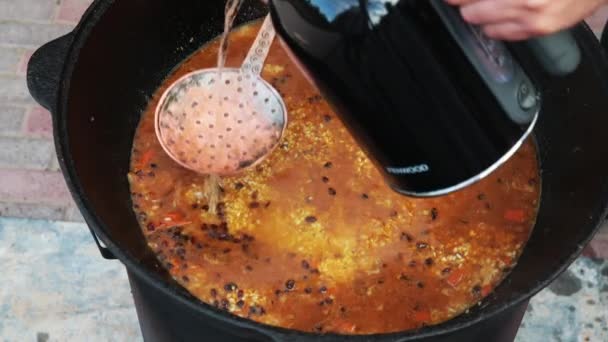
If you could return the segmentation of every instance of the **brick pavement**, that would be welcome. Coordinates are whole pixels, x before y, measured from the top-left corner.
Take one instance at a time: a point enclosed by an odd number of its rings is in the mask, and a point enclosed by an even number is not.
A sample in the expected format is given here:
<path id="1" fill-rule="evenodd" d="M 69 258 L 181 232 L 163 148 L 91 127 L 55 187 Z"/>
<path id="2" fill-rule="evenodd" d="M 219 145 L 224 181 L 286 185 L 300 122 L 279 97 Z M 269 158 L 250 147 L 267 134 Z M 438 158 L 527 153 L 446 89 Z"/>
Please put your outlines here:
<path id="1" fill-rule="evenodd" d="M 57 220 L 78 221 L 83 220 L 74 206 L 60 174 L 51 139 L 52 132 L 50 115 L 30 98 L 25 81 L 27 63 L 33 51 L 40 45 L 71 30 L 92 0 L 0 0 L 0 90 L 0 162 L 0 216 Z M 586 255 L 608 258 L 608 225 L 586 251 Z M 608 15 L 608 5 L 587 20 L 599 36 Z"/>
<path id="2" fill-rule="evenodd" d="M 25 81 L 25 75 L 29 59 L 34 50 L 43 43 L 69 32 L 75 25 L 92 0 L 0 0 L 0 204 L 0 216 L 9 217 L 19 217 L 54 220 L 81 221 L 81 216 L 75 208 L 60 173 L 53 146 L 51 120 L 50 114 L 34 102 L 29 95 Z"/>

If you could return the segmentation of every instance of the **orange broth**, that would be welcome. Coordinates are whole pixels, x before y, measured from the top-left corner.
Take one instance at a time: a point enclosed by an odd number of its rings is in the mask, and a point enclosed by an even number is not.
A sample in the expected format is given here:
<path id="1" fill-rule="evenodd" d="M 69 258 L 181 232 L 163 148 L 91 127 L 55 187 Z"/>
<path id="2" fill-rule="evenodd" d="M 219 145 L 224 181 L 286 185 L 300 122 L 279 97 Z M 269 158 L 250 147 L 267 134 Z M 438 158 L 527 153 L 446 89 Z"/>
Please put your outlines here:
<path id="1" fill-rule="evenodd" d="M 309 84 L 277 42 L 272 49 L 262 75 L 283 95 L 289 112 L 289 125 L 279 148 L 258 166 L 237 176 L 223 179 L 222 197 L 215 214 L 211 213 L 204 191 L 205 177 L 180 167 L 163 152 L 154 132 L 154 109 L 164 88 L 189 71 L 215 66 L 219 41 L 212 41 L 179 66 L 158 91 L 143 114 L 135 138 L 129 177 L 134 207 L 149 246 L 174 278 L 200 300 L 239 316 L 276 326 L 304 331 L 361 334 L 396 332 L 440 323 L 461 314 L 491 292 L 515 265 L 533 227 L 539 199 L 539 174 L 534 144 L 527 142 L 515 156 L 491 176 L 464 190 L 444 197 L 422 200 L 402 196 L 391 190 L 316 89 Z M 226 66 L 238 66 L 244 58 L 260 24 L 256 23 L 234 30 Z"/>

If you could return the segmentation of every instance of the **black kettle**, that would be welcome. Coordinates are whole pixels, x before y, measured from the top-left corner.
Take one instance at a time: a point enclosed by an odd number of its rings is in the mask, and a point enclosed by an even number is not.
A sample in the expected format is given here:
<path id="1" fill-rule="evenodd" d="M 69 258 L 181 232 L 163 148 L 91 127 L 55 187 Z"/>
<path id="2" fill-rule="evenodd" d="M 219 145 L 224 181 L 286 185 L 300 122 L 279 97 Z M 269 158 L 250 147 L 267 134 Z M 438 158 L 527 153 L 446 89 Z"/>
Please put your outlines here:
<path id="1" fill-rule="evenodd" d="M 512 155 L 533 130 L 542 106 L 542 93 L 535 76 L 543 72 L 559 77 L 565 76 L 577 69 L 581 56 L 576 42 L 568 31 L 516 44 L 488 39 L 480 29 L 465 22 L 457 9 L 439 0 L 270 0 L 273 24 L 292 55 L 333 106 L 354 136 L 383 173 L 391 187 L 402 194 L 419 197 L 443 195 L 468 186 L 492 172 Z M 523 62 L 516 49 L 524 49 L 535 59 L 536 65 Z"/>

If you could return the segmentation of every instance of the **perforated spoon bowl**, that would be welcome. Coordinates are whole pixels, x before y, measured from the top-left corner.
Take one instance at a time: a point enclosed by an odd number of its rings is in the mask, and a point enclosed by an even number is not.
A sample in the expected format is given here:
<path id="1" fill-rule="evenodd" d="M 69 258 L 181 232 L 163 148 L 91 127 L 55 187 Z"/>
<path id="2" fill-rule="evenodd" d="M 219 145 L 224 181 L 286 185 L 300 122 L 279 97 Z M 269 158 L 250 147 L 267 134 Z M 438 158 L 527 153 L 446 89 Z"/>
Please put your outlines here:
<path id="1" fill-rule="evenodd" d="M 229 175 L 237 173 L 262 161 L 279 143 L 287 124 L 287 111 L 281 95 L 267 82 L 260 75 L 275 36 L 276 35 L 269 16 L 264 22 L 241 68 L 222 68 L 221 73 L 218 68 L 203 69 L 187 74 L 171 85 L 163 94 L 156 109 L 155 126 L 157 136 L 165 152 L 179 164 L 194 171 L 204 174 Z"/>

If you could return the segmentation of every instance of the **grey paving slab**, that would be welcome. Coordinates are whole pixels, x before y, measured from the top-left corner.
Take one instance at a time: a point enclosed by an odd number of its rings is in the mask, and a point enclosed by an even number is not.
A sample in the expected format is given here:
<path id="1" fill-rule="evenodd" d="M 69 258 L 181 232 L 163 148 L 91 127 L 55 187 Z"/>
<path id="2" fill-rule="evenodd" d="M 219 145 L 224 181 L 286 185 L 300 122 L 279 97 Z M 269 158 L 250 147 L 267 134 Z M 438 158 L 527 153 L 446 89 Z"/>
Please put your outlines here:
<path id="1" fill-rule="evenodd" d="M 120 262 L 103 260 L 100 256 L 85 225 L 76 223 L 53 223 L 46 221 L 0 219 L 0 258 L 2 265 L 0 278 L 0 340 L 8 342 L 36 341 L 41 339 L 51 342 L 110 342 L 137 342 L 142 340 L 125 270 Z"/>

